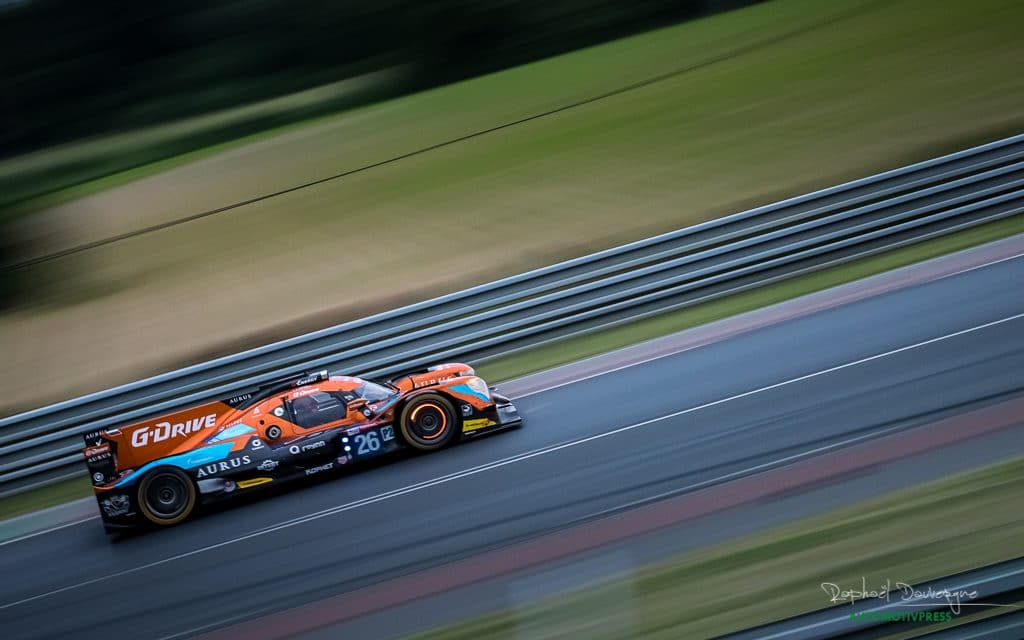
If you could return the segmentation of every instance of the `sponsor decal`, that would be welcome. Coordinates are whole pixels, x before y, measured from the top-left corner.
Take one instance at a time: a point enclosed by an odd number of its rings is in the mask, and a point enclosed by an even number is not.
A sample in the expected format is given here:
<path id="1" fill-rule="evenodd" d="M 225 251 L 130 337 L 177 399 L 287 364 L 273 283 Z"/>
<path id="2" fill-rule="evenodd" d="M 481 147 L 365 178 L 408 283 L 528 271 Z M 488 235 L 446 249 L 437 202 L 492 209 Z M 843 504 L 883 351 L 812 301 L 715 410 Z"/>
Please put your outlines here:
<path id="1" fill-rule="evenodd" d="M 238 488 L 244 489 L 269 483 L 273 482 L 273 479 L 268 477 L 258 477 L 244 480 L 241 480 L 236 483 Z"/>
<path id="2" fill-rule="evenodd" d="M 463 431 L 467 432 L 484 428 L 497 424 L 493 421 L 486 418 L 479 418 L 481 419 L 465 420 L 463 423 Z"/>
<path id="3" fill-rule="evenodd" d="M 281 418 L 284 414 L 284 410 L 282 407 L 278 407 L 274 409 L 273 409 L 272 413 L 276 416 Z"/>
<path id="4" fill-rule="evenodd" d="M 227 404 L 231 405 L 235 405 L 250 399 L 252 397 L 252 393 L 246 393 L 239 395 L 235 396 L 228 399 Z"/>
<path id="5" fill-rule="evenodd" d="M 109 498 L 104 499 L 101 503 L 104 513 L 109 517 L 114 517 L 124 515 L 128 513 L 130 509 L 130 502 L 128 496 L 124 495 L 114 495 Z"/>
<path id="6" fill-rule="evenodd" d="M 99 472 L 95 472 L 97 473 L 93 473 L 92 478 L 94 482 L 94 483 L 98 484 L 102 483 L 104 479 L 104 475 Z"/>
<path id="7" fill-rule="evenodd" d="M 106 444 L 100 446 L 89 448 L 84 451 L 86 458 L 86 462 L 91 464 L 112 458 L 112 452 L 110 446 Z"/>
<path id="8" fill-rule="evenodd" d="M 84 454 L 87 458 L 90 457 L 99 455 L 110 452 L 111 449 L 109 444 L 104 443 L 97 446 L 89 447 L 84 450 Z"/>
<path id="9" fill-rule="evenodd" d="M 352 427 L 350 428 L 345 431 L 346 435 L 355 435 L 361 432 L 361 429 L 358 427 Z"/>
<path id="10" fill-rule="evenodd" d="M 323 381 L 328 379 L 328 372 L 324 370 L 296 379 L 294 382 L 294 386 L 300 386 L 316 382 Z"/>
<path id="11" fill-rule="evenodd" d="M 197 473 L 197 478 L 203 478 L 209 475 L 218 473 L 231 471 L 252 463 L 250 455 L 243 455 L 204 465 L 198 468 Z"/>
<path id="12" fill-rule="evenodd" d="M 264 444 L 261 439 L 257 437 L 252 439 L 251 445 L 251 449 L 255 450 L 263 448 Z"/>
<path id="13" fill-rule="evenodd" d="M 86 442 L 94 442 L 99 444 L 100 440 L 100 436 L 103 430 L 92 430 L 83 435 Z"/>
<path id="14" fill-rule="evenodd" d="M 416 381 L 413 388 L 418 389 L 423 387 L 435 385 L 452 379 L 458 376 L 451 375 L 449 376 L 444 376 L 435 378 L 431 378 L 426 380 Z"/>
<path id="15" fill-rule="evenodd" d="M 263 461 L 258 465 L 257 464 L 257 469 L 263 471 L 271 471 L 276 468 L 280 464 L 275 460 L 268 459 Z"/>
<path id="16" fill-rule="evenodd" d="M 290 398 L 294 399 L 317 393 L 320 391 L 320 387 L 308 387 L 310 388 L 305 388 L 295 391 L 290 394 Z"/>
<path id="17" fill-rule="evenodd" d="M 335 463 L 331 462 L 319 466 L 306 469 L 305 473 L 307 476 L 326 471 L 333 469 Z"/>
<path id="18" fill-rule="evenodd" d="M 182 423 L 159 422 L 152 427 L 135 430 L 132 434 L 131 443 L 132 447 L 146 447 L 150 442 L 154 443 L 186 436 L 204 429 L 212 428 L 215 424 L 217 415 L 212 413 L 203 417 L 188 420 Z"/>
<path id="19" fill-rule="evenodd" d="M 327 443 L 324 439 L 316 442 L 300 445 L 291 445 L 289 448 L 289 452 L 294 455 L 316 450 L 327 446 Z"/>

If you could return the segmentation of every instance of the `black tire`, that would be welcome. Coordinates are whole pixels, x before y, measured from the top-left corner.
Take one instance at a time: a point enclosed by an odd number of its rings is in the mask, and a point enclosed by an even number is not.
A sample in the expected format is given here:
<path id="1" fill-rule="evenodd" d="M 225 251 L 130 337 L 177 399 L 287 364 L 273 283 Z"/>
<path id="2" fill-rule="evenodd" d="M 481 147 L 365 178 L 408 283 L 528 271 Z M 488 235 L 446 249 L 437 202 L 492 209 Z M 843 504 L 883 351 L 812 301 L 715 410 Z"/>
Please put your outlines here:
<path id="1" fill-rule="evenodd" d="M 405 442 L 414 448 L 424 451 L 433 451 L 443 448 L 457 439 L 461 427 L 461 423 L 451 402 L 442 395 L 434 393 L 425 393 L 410 400 L 402 409 L 399 419 L 399 430 Z"/>
<path id="2" fill-rule="evenodd" d="M 147 521 L 158 526 L 170 526 L 180 523 L 188 517 L 195 507 L 197 495 L 196 486 L 186 474 L 179 469 L 171 467 L 163 467 L 154 470 L 145 476 L 139 484 L 137 492 L 137 501 L 140 511 Z"/>

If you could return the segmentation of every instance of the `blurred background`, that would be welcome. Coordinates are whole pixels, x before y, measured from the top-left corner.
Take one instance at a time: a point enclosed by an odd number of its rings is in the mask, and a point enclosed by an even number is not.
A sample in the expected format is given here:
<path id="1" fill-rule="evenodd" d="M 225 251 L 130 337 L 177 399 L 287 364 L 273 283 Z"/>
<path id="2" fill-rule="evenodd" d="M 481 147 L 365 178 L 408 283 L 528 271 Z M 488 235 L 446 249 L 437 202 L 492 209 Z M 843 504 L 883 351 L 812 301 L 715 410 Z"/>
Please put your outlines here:
<path id="1" fill-rule="evenodd" d="M 493 101 L 461 102 L 458 96 L 428 108 L 399 106 L 399 120 L 372 121 L 357 127 L 360 140 L 385 152 L 369 156 L 342 135 L 281 150 L 276 159 L 288 164 L 314 147 L 319 155 L 306 166 L 281 169 L 267 182 L 250 154 L 233 166 L 242 171 L 234 177 L 215 170 L 220 187 L 188 175 L 161 185 L 138 180 L 246 141 L 247 137 L 366 106 L 631 34 L 749 4 L 749 0 L 644 1 L 627 3 L 587 0 L 556 2 L 282 2 L 71 2 L 35 0 L 0 5 L 0 38 L 7 53 L 0 60 L 0 112 L 5 126 L 0 131 L 0 307 L 10 311 L 27 307 L 52 319 L 53 306 L 65 307 L 135 287 L 138 274 L 179 269 L 165 259 L 151 265 L 133 255 L 100 251 L 64 259 L 64 253 L 267 193 L 265 186 L 288 188 L 323 177 L 337 167 L 352 168 L 472 132 L 443 121 L 469 115 L 471 125 L 498 124 L 506 114 L 493 112 L 494 104 L 507 98 L 496 93 Z M 31 338 L 33 348 L 54 333 L 79 336 L 75 346 L 104 339 L 70 318 Z M 533 100 L 514 113 L 518 117 L 554 102 Z M 23 340 L 0 328 L 0 343 L 11 348 Z M 191 352 L 182 359 L 149 364 L 160 368 L 193 360 L 201 354 Z M 236 236 L 238 247 L 263 244 L 262 240 Z M 130 192 L 130 202 L 104 199 Z M 207 286 L 238 287 L 238 279 Z M 251 253 L 244 261 L 252 267 L 260 262 Z M 573 78 L 549 78 L 545 82 L 575 82 Z M 34 350 L 33 362 L 50 359 Z M 178 353 L 195 348 L 178 342 Z M 179 245 L 190 245 L 189 238 L 174 238 Z M 292 208 L 282 201 L 274 213 Z M 88 389 L 72 385 L 64 394 Z M 106 383 L 126 379 L 115 373 Z"/>
<path id="2" fill-rule="evenodd" d="M 1017 0 L 632 0 L 346 0 L 152 1 L 0 0 L 0 389 L 0 418 L 419 301 L 1020 133 L 1024 124 L 1024 4 Z M 441 553 L 419 549 L 391 577 L 504 541 L 520 541 L 701 483 L 717 484 L 738 470 L 869 435 L 876 446 L 894 423 L 909 431 L 1018 394 L 1020 334 L 996 317 L 1021 300 L 1002 271 L 979 271 L 975 280 L 918 297 L 877 300 L 786 334 L 753 333 L 747 347 L 717 346 L 700 381 L 666 359 L 649 396 L 612 379 L 586 393 L 544 396 L 523 383 L 524 408 L 541 424 L 571 425 L 583 443 L 648 414 L 681 417 L 671 431 L 585 457 L 568 448 L 562 461 L 472 487 L 465 498 L 378 505 L 380 518 L 366 517 L 365 538 L 389 545 L 395 514 L 437 531 Z M 487 608 L 441 613 L 421 626 L 414 603 L 335 626 L 358 637 L 387 626 L 395 636 L 443 626 L 427 638 L 628 637 L 641 627 L 652 637 L 704 637 L 823 607 L 820 580 L 928 579 L 1024 555 L 1019 499 L 1023 481 L 1017 405 L 1015 420 L 989 420 L 994 437 L 962 448 L 927 448 L 823 482 L 809 467 L 800 473 L 801 494 L 783 477 L 771 500 L 676 523 L 651 538 L 627 537 L 586 557 L 539 564 L 493 588 Z M 496 358 L 477 369 L 492 382 L 505 381 L 1024 231 L 1023 215 L 1016 213 L 860 261 L 760 286 L 708 303 Z M 297 522 L 338 505 L 338 489 L 321 484 L 296 499 L 258 502 L 151 544 L 168 556 L 279 521 Z M 315 590 L 297 586 L 276 602 L 244 557 L 196 569 L 215 573 L 205 587 L 244 590 L 263 611 L 368 585 L 377 567 L 339 579 L 310 554 L 296 561 L 322 578 Z M 0 557 L 0 573 L 22 571 L 57 548 L 82 549 L 84 581 L 151 553 L 144 539 L 119 556 L 72 527 L 30 543 L 34 552 Z M 827 388 L 776 383 L 973 324 L 992 328 L 970 345 L 849 371 Z M 0 496 L 0 519 L 91 495 L 88 480 L 53 463 L 44 486 Z M 1016 147 L 976 168 L 1003 172 L 956 193 L 958 204 L 997 195 L 1007 207 L 1020 205 Z M 268 557 L 308 542 L 347 545 L 347 523 L 324 518 L 300 537 L 297 529 L 261 539 Z M 56 446 L 43 427 L 26 429 L 24 450 L 0 438 L 0 472 L 70 454 L 32 451 Z M 541 428 L 478 447 L 476 465 L 560 442 L 566 432 Z M 139 572 L 120 585 L 140 599 L 115 624 L 131 624 L 151 608 L 149 587 L 175 591 L 173 579 Z M 426 478 L 461 467 L 461 451 L 395 466 Z M 3 603 L 63 584 L 57 570 L 31 583 L 13 585 Z M 345 480 L 340 490 L 371 496 L 386 471 Z M 180 631 L 191 593 L 159 615 L 168 633 Z M 75 608 L 67 623 L 102 632 L 92 604 Z M 727 391 L 742 401 L 751 389 L 776 389 L 769 400 L 718 406 Z M 38 602 L 19 619 L 28 630 L 50 613 Z M 286 581 L 301 573 L 286 561 L 264 566 Z M 365 558 L 347 546 L 337 554 L 346 571 Z M 478 541 L 462 523 L 475 519 L 490 532 Z M 842 206 L 882 202 L 871 193 Z M 750 496 L 767 486 L 751 474 Z M 622 413 L 603 414 L 596 397 Z"/>
<path id="3" fill-rule="evenodd" d="M 839 2 L 714 0 L 431 2 L 73 2 L 36 0 L 4 3 L 0 11 L 2 129 L 0 133 L 0 346 L 7 365 L 0 373 L 0 414 L 11 414 L 478 284 L 1014 133 L 1020 126 L 1021 77 L 1002 70 L 1024 63 L 1016 27 L 1023 15 L 1017 1 L 989 0 L 971 9 L 957 2 L 845 0 Z"/>
<path id="4" fill-rule="evenodd" d="M 4 206 L 34 195 L 271 127 L 467 78 L 659 26 L 747 4 L 753 0 L 644 0 L 626 3 L 599 0 L 476 2 L 367 2 L 201 1 L 132 3 L 104 0 L 86 5 L 58 0 L 7 1 L 0 10 L 0 36 L 9 54 L 1 61 L 4 127 L 0 139 L 0 155 L 6 158 L 85 138 L 126 132 L 321 87 L 321 95 L 280 108 L 240 115 L 157 145 L 38 167 L 0 183 Z M 346 91 L 323 88 L 359 76 L 367 79 Z"/>

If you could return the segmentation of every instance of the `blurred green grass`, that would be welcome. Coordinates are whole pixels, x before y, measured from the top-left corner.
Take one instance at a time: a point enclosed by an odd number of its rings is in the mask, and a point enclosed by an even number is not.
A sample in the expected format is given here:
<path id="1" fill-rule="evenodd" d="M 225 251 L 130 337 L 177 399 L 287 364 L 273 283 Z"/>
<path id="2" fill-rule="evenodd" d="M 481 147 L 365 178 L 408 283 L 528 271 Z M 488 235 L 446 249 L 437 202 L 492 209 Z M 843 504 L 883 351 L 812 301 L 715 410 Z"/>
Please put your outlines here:
<path id="1" fill-rule="evenodd" d="M 259 129 L 260 124 L 293 119 L 303 114 L 329 111 L 333 106 L 340 110 L 348 103 L 364 101 L 398 76 L 401 71 L 394 69 L 359 76 L 288 95 L 130 131 L 93 137 L 40 150 L 0 161 L 0 214 L 8 216 L 25 214 L 141 179 L 234 147 L 255 142 L 265 137 L 279 134 L 297 126 L 308 126 L 314 119 L 273 127 L 246 135 L 237 135 L 231 140 L 204 145 L 199 141 L 220 139 L 232 133 Z"/>
<path id="2" fill-rule="evenodd" d="M 369 164 L 418 146 L 426 146 L 590 98 L 605 91 L 669 72 L 693 59 L 696 54 L 719 54 L 761 40 L 751 27 L 737 32 L 737 27 L 752 19 L 741 14 L 727 23 L 713 23 L 697 30 L 693 42 L 679 42 L 677 28 L 659 30 L 581 52 L 507 70 L 378 105 L 353 109 L 341 118 L 366 117 L 368 127 L 334 133 L 334 141 L 347 143 L 345 158 Z M 271 118 L 289 110 L 314 111 L 388 81 L 400 71 L 392 70 L 336 83 L 287 96 L 153 127 L 66 144 L 0 162 L 0 185 L 4 186 L 2 197 L 9 200 L 22 191 L 49 192 L 46 196 L 26 204 L 22 209 L 37 209 L 129 182 L 222 151 L 318 123 L 327 123 L 337 119 L 329 115 L 270 129 L 194 152 L 182 154 L 61 189 L 45 189 L 46 178 L 41 186 L 25 187 L 32 177 L 58 167 L 91 167 L 108 164 L 107 156 L 143 158 L 150 149 L 176 149 L 185 138 L 200 137 L 212 130 L 235 128 L 252 119 Z M 831 12 L 809 12 L 790 10 L 778 19 L 790 21 L 794 30 L 805 28 Z"/>
<path id="3" fill-rule="evenodd" d="M 1024 460 L 1016 459 L 780 527 L 642 568 L 579 591 L 414 636 L 418 640 L 458 640 L 483 637 L 497 639 L 583 637 L 594 639 L 631 638 L 650 640 L 711 637 L 826 607 L 830 604 L 819 584 L 859 585 L 863 576 L 868 584 L 884 584 L 887 579 L 913 584 L 1024 555 L 1024 512 L 1015 507 L 1024 489 Z"/>
<path id="4" fill-rule="evenodd" d="M 339 161 L 334 167 L 341 172 L 420 148 L 427 147 L 578 102 L 642 81 L 705 63 L 756 44 L 813 27 L 823 20 L 871 5 L 873 0 L 846 0 L 841 7 L 808 11 L 808 0 L 789 0 L 789 5 L 758 13 L 734 12 L 726 21 L 706 20 L 663 29 L 378 104 L 350 110 L 339 116 L 324 116 L 279 127 L 217 145 L 54 191 L 24 205 L 22 209 L 38 209 L 120 185 L 224 151 L 314 125 L 322 125 L 324 135 L 310 160 L 295 152 L 311 147 L 307 135 L 300 141 L 278 141 L 274 168 L 283 174 L 273 184 L 275 189 L 290 186 L 304 175 L 322 174 L 326 161 Z M 312 110 L 383 80 L 380 74 L 330 85 L 281 98 L 135 131 L 68 144 L 0 162 L 0 184 L 25 182 L 24 178 L 58 165 L 94 165 L 107 155 L 143 157 L 143 150 L 152 147 L 176 148 L 180 139 L 201 135 L 208 130 L 234 126 L 254 117 L 271 116 L 287 109 Z M 312 173 L 298 173 L 299 167 Z"/>
<path id="5" fill-rule="evenodd" d="M 361 166 L 588 98 L 674 70 L 691 69 L 663 81 L 334 181 L 24 270 L 32 302 L 0 317 L 0 344 L 7 358 L 0 382 L 7 391 L 0 411 L 11 411 L 88 392 L 651 235 L 1020 131 L 1024 76 L 1009 71 L 1024 66 L 1024 52 L 1016 26 L 1024 16 L 1024 5 L 1006 0 L 898 2 L 779 0 L 637 36 L 293 127 L 27 216 L 34 241 L 26 258 L 172 220 Z M 47 385 L 34 384 L 24 370 L 60 370 Z"/>
<path id="6" fill-rule="evenodd" d="M 11 518 L 50 507 L 93 495 L 91 482 L 87 475 L 69 479 L 44 487 L 20 494 L 0 498 L 0 520 Z"/>

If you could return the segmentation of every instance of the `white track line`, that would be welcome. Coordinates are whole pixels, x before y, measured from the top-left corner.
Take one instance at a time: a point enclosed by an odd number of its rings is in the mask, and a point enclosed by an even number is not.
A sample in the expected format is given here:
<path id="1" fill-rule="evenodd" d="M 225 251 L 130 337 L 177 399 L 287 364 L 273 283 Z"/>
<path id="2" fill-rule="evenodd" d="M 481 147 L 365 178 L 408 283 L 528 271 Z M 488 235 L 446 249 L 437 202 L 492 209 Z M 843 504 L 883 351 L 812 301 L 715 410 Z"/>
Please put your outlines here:
<path id="1" fill-rule="evenodd" d="M 86 518 L 55 526 L 42 530 L 17 537 L 6 541 L 0 542 L 0 547 L 18 542 L 41 535 L 57 531 L 76 525 L 91 521 L 100 517 L 97 515 L 86 517 Z"/>
<path id="2" fill-rule="evenodd" d="M 585 515 L 569 523 L 570 526 L 608 515 L 615 514 L 632 507 L 645 505 L 660 499 L 702 489 L 761 471 L 770 469 L 864 441 L 898 431 L 903 427 L 899 426 L 890 426 L 879 431 L 852 437 L 848 439 L 804 451 L 692 484 L 676 489 Z M 252 616 L 249 612 L 162 637 L 159 640 L 173 640 L 177 638 L 192 636 L 215 627 L 227 627 L 237 621 Z"/>
<path id="3" fill-rule="evenodd" d="M 553 390 L 565 386 L 581 382 L 674 355 L 707 346 L 721 340 L 719 338 L 675 350 L 615 367 L 587 374 L 583 376 L 531 391 L 527 393 L 517 395 L 517 398 L 523 398 Z M 909 285 L 898 287 L 892 291 L 897 291 L 905 288 L 937 281 L 1018 258 L 1024 257 L 1024 252 L 962 269 L 946 274 Z M 98 514 L 83 519 L 38 531 L 9 540 L 0 542 L 0 547 L 10 544 L 53 532 L 75 525 L 93 521 L 100 518 Z M 599 358 L 607 354 L 601 354 L 592 358 Z M 941 260 L 949 256 L 943 256 L 936 259 Z"/>
<path id="4" fill-rule="evenodd" d="M 598 371 L 522 394 L 517 394 L 516 399 L 547 392 L 565 386 L 578 383 L 625 369 L 707 346 L 739 334 L 732 334 L 724 337 L 715 337 L 707 341 L 694 344 L 611 368 Z M 895 288 L 882 294 L 903 290 L 910 287 L 931 283 L 1004 262 L 1024 257 L 1024 253 L 1019 253 L 1007 257 L 961 269 L 953 272 Z M 590 357 L 596 359 L 608 354 L 601 354 Z M 823 311 L 828 309 L 817 309 L 809 315 Z M 765 326 L 755 326 L 751 330 L 765 328 Z M 571 364 L 575 364 L 587 361 L 588 358 Z M 856 302 L 866 298 L 860 298 L 849 303 Z M 919 266 L 920 262 L 908 266 Z M 867 297 L 874 297 L 881 294 L 875 294 Z M 635 345 L 622 348 L 629 349 Z M 840 307 L 848 303 L 840 303 Z M 745 330 L 738 333 L 746 333 Z"/>
<path id="5" fill-rule="evenodd" d="M 373 504 L 473 475 L 637 429 L 669 419 L 751 396 L 782 387 L 891 356 L 1023 318 L 1024 312 L 1011 316 L 905 346 L 724 398 L 597 434 L 528 452 L 351 502 L 283 522 L 211 545 L 138 566 L 0 605 L 0 610 L 5 610 L 16 606 L 103 581 L 138 572 L 281 530 Z"/>

